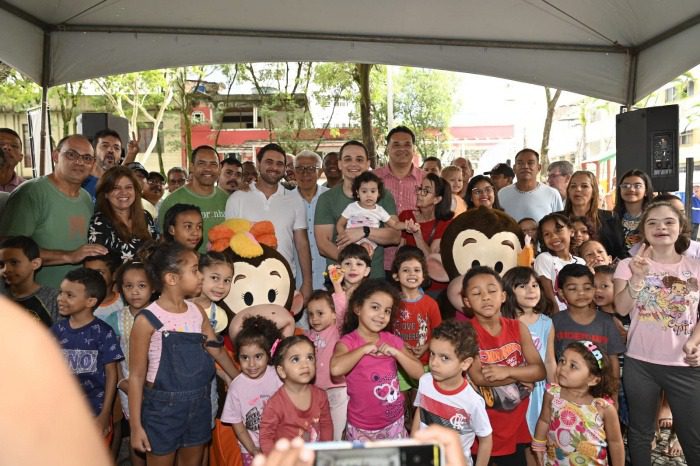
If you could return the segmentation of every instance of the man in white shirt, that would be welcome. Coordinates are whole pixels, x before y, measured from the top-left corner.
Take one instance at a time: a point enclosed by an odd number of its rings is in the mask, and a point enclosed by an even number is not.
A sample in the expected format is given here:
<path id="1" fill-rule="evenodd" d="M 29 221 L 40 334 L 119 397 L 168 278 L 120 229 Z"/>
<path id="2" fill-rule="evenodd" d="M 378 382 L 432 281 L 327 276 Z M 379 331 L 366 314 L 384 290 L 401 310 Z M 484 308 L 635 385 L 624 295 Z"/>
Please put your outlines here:
<path id="1" fill-rule="evenodd" d="M 541 218 L 550 213 L 563 210 L 562 198 L 557 190 L 547 185 L 537 182 L 537 176 L 541 169 L 539 161 L 539 155 L 535 150 L 525 148 L 516 154 L 514 168 L 517 183 L 505 187 L 498 191 L 499 203 L 504 210 L 518 222 L 523 218 L 531 218 L 538 222 Z"/>
<path id="2" fill-rule="evenodd" d="M 261 148 L 256 156 L 260 174 L 257 182 L 251 184 L 248 191 L 237 190 L 228 198 L 225 211 L 225 218 L 243 218 L 253 222 L 268 220 L 274 225 L 278 245 L 277 249 L 288 261 L 292 270 L 296 272 L 295 250 L 302 274 L 302 284 L 300 290 L 306 301 L 312 292 L 311 256 L 307 232 L 306 211 L 302 200 L 297 192 L 285 189 L 280 182 L 285 174 L 286 159 L 284 149 L 277 144 L 271 143 Z"/>

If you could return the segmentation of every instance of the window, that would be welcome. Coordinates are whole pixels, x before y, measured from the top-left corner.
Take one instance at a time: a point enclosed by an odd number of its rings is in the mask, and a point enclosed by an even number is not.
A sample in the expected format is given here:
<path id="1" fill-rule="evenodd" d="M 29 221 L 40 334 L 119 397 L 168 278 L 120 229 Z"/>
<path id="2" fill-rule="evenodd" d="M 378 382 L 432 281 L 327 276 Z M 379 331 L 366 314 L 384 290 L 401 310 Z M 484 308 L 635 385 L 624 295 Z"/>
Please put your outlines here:
<path id="1" fill-rule="evenodd" d="M 665 99 L 666 103 L 675 101 L 677 97 L 677 91 L 675 87 L 670 87 L 665 90 Z"/>
<path id="2" fill-rule="evenodd" d="M 682 132 L 680 135 L 680 144 L 683 145 L 692 145 L 693 143 L 693 129 Z"/>
<path id="3" fill-rule="evenodd" d="M 203 124 L 205 121 L 205 116 L 203 112 L 199 111 L 194 111 L 191 116 L 192 124 Z"/>

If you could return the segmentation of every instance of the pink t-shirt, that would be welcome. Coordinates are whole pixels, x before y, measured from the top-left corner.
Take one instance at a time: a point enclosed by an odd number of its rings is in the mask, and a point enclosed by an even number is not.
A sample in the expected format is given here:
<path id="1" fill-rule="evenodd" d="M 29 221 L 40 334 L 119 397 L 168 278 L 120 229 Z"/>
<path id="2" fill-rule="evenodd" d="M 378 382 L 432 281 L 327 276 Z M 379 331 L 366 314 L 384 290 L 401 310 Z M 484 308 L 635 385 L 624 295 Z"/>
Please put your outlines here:
<path id="1" fill-rule="evenodd" d="M 283 385 L 273 366 L 268 366 L 264 374 L 256 379 L 252 379 L 242 373 L 232 381 L 229 387 L 221 417 L 222 422 L 234 424 L 243 423 L 255 445 L 259 448 L 259 433 L 264 406 L 272 396 Z M 239 442 L 241 450 L 245 451 L 245 447 Z"/>
<path id="2" fill-rule="evenodd" d="M 287 394 L 285 388 L 281 387 L 270 399 L 264 408 L 260 432 L 260 447 L 263 454 L 268 454 L 273 448 L 276 441 L 282 438 L 291 439 L 299 436 L 306 442 L 330 441 L 333 437 L 333 428 L 328 400 L 326 392 L 311 384 L 311 402 L 308 410 L 301 410 L 297 408 Z"/>
<path id="3" fill-rule="evenodd" d="M 148 352 L 148 367 L 146 377 L 146 381 L 154 383 L 159 366 L 162 348 L 162 333 L 165 331 L 173 332 L 196 333 L 202 333 L 203 316 L 201 311 L 195 304 L 185 301 L 187 305 L 187 311 L 183 313 L 174 313 L 166 310 L 153 301 L 147 308 L 162 322 L 163 326 L 152 334 Z"/>
<path id="4" fill-rule="evenodd" d="M 328 327 L 320 332 L 310 329 L 303 332 L 314 344 L 316 351 L 316 372 L 315 385 L 324 390 L 346 386 L 345 377 L 331 377 L 330 370 L 330 362 L 334 352 L 335 346 L 340 338 L 340 333 L 347 308 L 347 300 L 345 294 L 332 293 L 336 317 L 336 324 Z"/>
<path id="5" fill-rule="evenodd" d="M 692 333 L 697 322 L 699 295 L 700 261 L 682 255 L 681 261 L 674 264 L 662 264 L 649 259 L 650 271 L 630 313 L 631 323 L 628 331 L 626 356 L 650 363 L 674 366 L 689 366 L 683 361 L 684 353 L 682 348 Z M 619 262 L 613 278 L 627 280 L 632 276 L 629 266 L 630 258 Z"/>
<path id="6" fill-rule="evenodd" d="M 381 355 L 372 355 L 368 354 L 363 356 L 351 371 L 346 375 L 347 391 L 349 399 L 348 406 L 348 423 L 359 428 L 369 430 L 379 430 L 400 419 L 403 414 L 403 396 L 399 389 L 397 362 L 393 357 Z M 351 351 L 367 343 L 356 330 L 341 337 L 340 341 Z M 404 345 L 402 339 L 388 332 L 382 331 L 379 335 L 378 345 L 385 343 L 402 351 Z"/>

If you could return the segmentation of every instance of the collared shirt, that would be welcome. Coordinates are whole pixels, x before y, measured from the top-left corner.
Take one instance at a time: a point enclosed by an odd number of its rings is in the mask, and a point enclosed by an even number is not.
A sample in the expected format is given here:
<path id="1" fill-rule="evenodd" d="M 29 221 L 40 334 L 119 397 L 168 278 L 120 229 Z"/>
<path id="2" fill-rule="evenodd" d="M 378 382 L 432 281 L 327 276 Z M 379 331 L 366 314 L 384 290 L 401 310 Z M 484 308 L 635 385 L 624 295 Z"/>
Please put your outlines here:
<path id="1" fill-rule="evenodd" d="M 319 196 L 330 189 L 323 186 L 318 186 L 315 194 L 310 203 L 302 196 L 297 187 L 294 191 L 299 195 L 303 202 L 306 210 L 307 231 L 311 254 L 312 265 L 313 290 L 324 289 L 324 272 L 326 268 L 326 260 L 320 253 L 317 246 L 314 229 L 315 211 Z M 302 277 L 300 265 L 297 259 L 296 281 L 297 288 L 301 288 Z"/>
<path id="2" fill-rule="evenodd" d="M 26 180 L 15 172 L 13 172 L 13 176 L 8 182 L 7 184 L 0 184 L 0 191 L 10 193 L 22 183 Z"/>
<path id="3" fill-rule="evenodd" d="M 378 168 L 373 172 L 383 181 L 385 189 L 390 191 L 394 198 L 396 205 L 396 211 L 401 212 L 405 210 L 416 210 L 416 189 L 421 186 L 422 181 L 425 176 L 425 172 L 414 165 L 408 175 L 402 178 L 397 177 L 388 165 L 383 167 Z M 386 247 L 384 253 L 384 270 L 391 270 L 391 266 L 397 249 L 396 247 Z"/>
<path id="4" fill-rule="evenodd" d="M 293 273 L 296 273 L 295 247 L 293 234 L 294 230 L 307 229 L 306 213 L 305 207 L 298 193 L 286 189 L 280 184 L 275 192 L 269 198 L 252 183 L 249 191 L 235 191 L 228 199 L 226 203 L 225 218 L 243 218 L 255 222 L 267 220 L 274 225 L 278 245 L 277 250 L 288 262 Z"/>

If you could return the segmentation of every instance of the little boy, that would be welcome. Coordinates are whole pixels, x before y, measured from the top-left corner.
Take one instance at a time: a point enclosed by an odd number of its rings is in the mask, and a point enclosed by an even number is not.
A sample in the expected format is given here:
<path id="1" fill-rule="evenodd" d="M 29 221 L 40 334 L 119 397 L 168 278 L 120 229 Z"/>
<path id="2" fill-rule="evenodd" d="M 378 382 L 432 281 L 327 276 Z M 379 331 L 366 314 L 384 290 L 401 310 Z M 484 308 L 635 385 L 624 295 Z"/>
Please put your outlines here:
<path id="1" fill-rule="evenodd" d="M 595 240 L 588 240 L 581 244 L 579 248 L 580 257 L 582 257 L 586 263 L 587 266 L 592 270 L 598 266 L 612 264 L 612 258 L 608 253 L 603 244 Z"/>
<path id="2" fill-rule="evenodd" d="M 0 244 L 0 273 L 7 286 L 8 297 L 30 312 L 37 319 L 49 328 L 58 317 L 58 307 L 56 301 L 59 291 L 53 288 L 40 285 L 34 280 L 35 273 L 41 266 L 40 249 L 34 240 L 26 236 L 16 236 L 7 239 Z"/>
<path id="3" fill-rule="evenodd" d="M 51 329 L 58 340 L 71 371 L 76 375 L 97 419 L 99 429 L 105 437 L 111 433 L 111 413 L 116 391 L 117 379 L 117 361 L 124 358 L 112 328 L 101 320 L 94 317 L 93 313 L 105 296 L 106 286 L 102 276 L 96 271 L 84 268 L 80 268 L 71 271 L 66 275 L 60 286 L 60 293 L 58 297 L 58 308 L 60 315 L 67 317 L 54 324 Z"/>
<path id="4" fill-rule="evenodd" d="M 94 270 L 100 273 L 106 284 L 106 296 L 94 313 L 95 317 L 105 320 L 113 313 L 122 309 L 126 306 L 122 299 L 121 295 L 114 289 L 114 279 L 115 273 L 121 262 L 121 258 L 111 252 L 104 255 L 87 257 L 82 261 L 85 268 Z"/>
<path id="5" fill-rule="evenodd" d="M 618 355 L 625 352 L 626 348 L 621 336 L 614 323 L 611 314 L 596 311 L 593 303 L 595 294 L 594 281 L 594 275 L 587 266 L 580 264 L 567 264 L 559 273 L 557 278 L 559 290 L 559 298 L 567 304 L 567 310 L 554 315 L 552 319 L 555 330 L 555 351 L 558 360 L 566 347 L 572 342 L 583 340 L 593 341 L 603 353 L 608 354 L 613 374 L 619 374 Z"/>
<path id="6" fill-rule="evenodd" d="M 476 332 L 470 323 L 461 321 L 449 320 L 443 322 L 434 329 L 429 345 L 430 353 L 429 367 L 431 371 L 420 378 L 418 391 L 414 403 L 416 410 L 413 421 L 412 433 L 434 423 L 454 429 L 459 433 L 467 464 L 471 465 L 471 447 L 476 436 L 479 442 L 475 466 L 485 466 L 489 464 L 492 447 L 492 430 L 483 398 L 479 396 L 463 375 L 471 365 L 478 352 L 478 348 Z"/>

